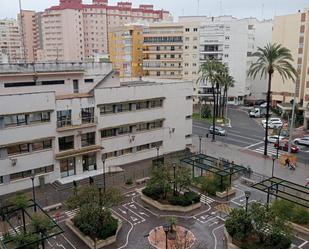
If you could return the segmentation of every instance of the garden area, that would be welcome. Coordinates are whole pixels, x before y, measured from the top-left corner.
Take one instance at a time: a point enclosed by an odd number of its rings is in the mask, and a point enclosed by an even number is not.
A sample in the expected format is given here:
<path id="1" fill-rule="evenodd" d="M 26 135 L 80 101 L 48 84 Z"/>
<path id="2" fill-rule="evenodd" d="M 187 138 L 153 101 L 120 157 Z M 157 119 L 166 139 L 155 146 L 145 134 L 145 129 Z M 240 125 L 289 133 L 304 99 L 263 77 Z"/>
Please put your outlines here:
<path id="1" fill-rule="evenodd" d="M 194 178 L 193 183 L 193 185 L 199 189 L 200 189 L 203 194 L 207 194 L 215 196 L 217 192 L 223 192 L 227 190 L 230 186 L 229 178 L 228 176 L 222 177 L 222 185 L 221 182 L 221 176 L 213 173 L 206 173 L 205 175 Z"/>
<path id="2" fill-rule="evenodd" d="M 66 223 L 71 230 L 80 238 L 85 237 L 87 238 L 83 241 L 91 248 L 100 248 L 104 241 L 113 236 L 116 236 L 121 226 L 121 221 L 111 214 L 110 208 L 114 205 L 116 205 L 122 202 L 123 198 L 119 190 L 111 188 L 106 190 L 105 192 L 100 188 L 93 184 L 82 188 L 75 187 L 74 192 L 67 200 L 66 205 L 68 209 L 77 209 L 78 211 L 72 220 Z M 87 240 L 88 236 L 92 241 Z"/>
<path id="3" fill-rule="evenodd" d="M 161 165 L 154 167 L 152 171 L 151 176 L 146 186 L 142 191 L 143 194 L 148 197 L 163 204 L 186 207 L 199 202 L 201 197 L 197 193 L 190 191 L 189 187 L 191 186 L 192 182 L 192 175 L 190 169 L 182 166 L 176 165 L 167 165 Z"/>
<path id="4" fill-rule="evenodd" d="M 269 206 L 259 203 L 253 203 L 247 213 L 244 209 L 235 209 L 231 212 L 230 216 L 226 221 L 225 226 L 228 233 L 232 238 L 233 243 L 242 249 L 286 249 L 290 248 L 292 241 L 291 242 L 292 234 L 292 229 L 287 220 L 286 215 L 282 215 L 279 210 L 277 210 L 278 205 L 281 206 L 281 201 L 275 202 Z"/>

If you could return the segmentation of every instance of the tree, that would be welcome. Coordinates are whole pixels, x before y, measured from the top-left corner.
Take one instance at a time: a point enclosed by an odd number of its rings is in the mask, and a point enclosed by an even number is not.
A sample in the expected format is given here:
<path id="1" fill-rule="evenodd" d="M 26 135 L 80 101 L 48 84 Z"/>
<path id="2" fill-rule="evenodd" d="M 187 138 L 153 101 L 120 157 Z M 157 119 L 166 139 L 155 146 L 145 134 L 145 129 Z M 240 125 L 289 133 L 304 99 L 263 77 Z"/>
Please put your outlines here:
<path id="1" fill-rule="evenodd" d="M 175 179 L 176 194 L 178 194 L 185 189 L 188 189 L 192 182 L 192 178 L 191 171 L 189 168 L 182 166 L 177 166 L 176 169 Z"/>
<path id="2" fill-rule="evenodd" d="M 226 220 L 225 225 L 228 232 L 231 236 L 237 240 L 241 241 L 245 241 L 253 230 L 253 226 L 252 226 L 250 214 L 245 211 L 246 210 L 240 209 L 233 209 L 231 213 L 230 212 L 230 217 Z"/>
<path id="3" fill-rule="evenodd" d="M 261 78 L 269 76 L 268 77 L 267 105 L 266 112 L 266 124 L 268 123 L 269 117 L 270 101 L 271 87 L 272 77 L 275 71 L 281 76 L 283 81 L 290 79 L 294 81 L 297 77 L 297 73 L 295 69 L 292 65 L 293 59 L 290 50 L 286 48 L 279 44 L 272 44 L 268 43 L 263 49 L 259 47 L 257 51 L 252 56 L 257 58 L 256 62 L 252 63 L 249 69 L 248 74 L 249 77 L 256 78 L 257 74 L 260 74 Z M 268 125 L 266 125 L 265 132 L 264 155 L 267 156 L 268 134 Z"/>
<path id="4" fill-rule="evenodd" d="M 197 81 L 200 82 L 205 83 L 203 84 L 210 83 L 211 85 L 212 92 L 213 98 L 213 132 L 212 141 L 215 141 L 215 128 L 216 108 L 216 94 L 215 90 L 218 85 L 218 75 L 225 70 L 224 66 L 220 61 L 216 60 L 207 60 L 206 62 L 201 65 L 199 70 L 199 74 L 201 74 Z"/>
<path id="5" fill-rule="evenodd" d="M 233 77 L 228 73 L 224 73 L 220 75 L 219 76 L 219 80 L 221 85 L 222 85 L 223 90 L 223 94 L 222 109 L 221 116 L 223 119 L 224 115 L 224 110 L 226 109 L 228 96 L 228 91 L 229 89 L 234 87 L 235 85 L 234 86 L 235 81 Z"/>
<path id="6" fill-rule="evenodd" d="M 171 188 L 170 184 L 172 180 L 170 172 L 167 166 L 165 165 L 161 165 L 161 166 L 152 168 L 152 171 L 150 179 L 147 183 L 147 189 L 153 190 L 159 194 L 162 194 L 163 199 L 165 199 L 167 198 L 167 194 L 171 189 Z"/>
<path id="7" fill-rule="evenodd" d="M 209 106 L 207 105 L 206 105 L 202 107 L 201 113 L 201 117 L 204 118 L 210 118 L 211 116 L 211 110 Z"/>
<path id="8" fill-rule="evenodd" d="M 24 194 L 19 193 L 19 194 L 16 195 L 16 197 L 14 197 L 12 201 L 14 205 L 21 209 L 22 217 L 23 227 L 24 233 L 26 233 L 26 229 L 25 214 L 25 208 L 27 208 L 29 203 L 28 202 L 27 196 Z"/>

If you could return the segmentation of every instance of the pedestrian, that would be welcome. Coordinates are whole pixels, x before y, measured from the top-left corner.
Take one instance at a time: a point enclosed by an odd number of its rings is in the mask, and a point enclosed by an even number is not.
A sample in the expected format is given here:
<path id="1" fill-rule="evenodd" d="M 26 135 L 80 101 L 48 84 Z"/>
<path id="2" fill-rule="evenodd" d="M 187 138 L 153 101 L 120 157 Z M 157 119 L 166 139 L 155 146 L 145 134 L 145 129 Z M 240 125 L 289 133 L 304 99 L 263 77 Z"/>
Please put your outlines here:
<path id="1" fill-rule="evenodd" d="M 308 187 L 309 185 L 309 175 L 306 180 L 307 182 L 305 185 L 305 187 Z"/>
<path id="2" fill-rule="evenodd" d="M 288 158 L 286 158 L 285 162 L 285 166 L 290 167 L 290 159 Z"/>
<path id="3" fill-rule="evenodd" d="M 296 166 L 292 163 L 288 164 L 290 165 L 290 169 L 293 170 L 297 169 L 296 168 Z"/>

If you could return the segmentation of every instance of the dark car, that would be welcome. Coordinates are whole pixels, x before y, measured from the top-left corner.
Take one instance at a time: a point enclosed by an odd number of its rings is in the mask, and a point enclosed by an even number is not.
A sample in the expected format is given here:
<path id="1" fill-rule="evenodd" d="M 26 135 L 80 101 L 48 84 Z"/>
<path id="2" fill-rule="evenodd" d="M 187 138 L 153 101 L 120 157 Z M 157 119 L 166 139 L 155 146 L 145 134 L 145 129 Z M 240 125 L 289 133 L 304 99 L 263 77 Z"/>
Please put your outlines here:
<path id="1" fill-rule="evenodd" d="M 288 151 L 288 142 L 284 143 L 280 143 L 279 149 L 284 151 Z M 295 145 L 291 145 L 291 153 L 298 153 L 299 149 L 299 147 Z M 278 143 L 275 143 L 274 146 L 277 150 L 278 147 Z"/>

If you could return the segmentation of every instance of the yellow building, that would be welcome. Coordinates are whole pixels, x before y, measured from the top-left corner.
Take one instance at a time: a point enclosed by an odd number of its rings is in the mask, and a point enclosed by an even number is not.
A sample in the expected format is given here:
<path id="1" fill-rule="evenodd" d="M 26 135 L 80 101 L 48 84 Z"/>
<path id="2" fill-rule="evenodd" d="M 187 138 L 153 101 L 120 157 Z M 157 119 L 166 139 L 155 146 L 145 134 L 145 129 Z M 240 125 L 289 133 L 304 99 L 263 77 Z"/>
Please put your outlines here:
<path id="1" fill-rule="evenodd" d="M 293 65 L 297 70 L 298 74 L 298 78 L 296 81 L 296 90 L 295 87 L 295 82 L 288 80 L 283 81 L 281 77 L 278 73 L 275 73 L 272 83 L 272 98 L 273 104 L 280 108 L 284 112 L 292 110 L 292 105 L 290 102 L 293 98 L 295 92 L 296 94 L 296 100 L 300 105 L 300 109 L 304 109 L 304 114 L 305 120 L 304 125 L 308 130 L 309 124 L 309 75 L 308 62 L 309 56 L 308 52 L 309 38 L 309 16 L 308 9 L 306 9 L 302 12 L 283 16 L 276 16 L 274 20 L 272 42 L 281 44 L 290 50 L 294 60 Z"/>
<path id="2" fill-rule="evenodd" d="M 139 77 L 143 76 L 143 70 L 142 66 L 143 60 L 143 27 L 139 25 L 129 25 L 112 29 L 109 35 L 109 47 L 110 59 L 113 65 L 113 69 L 119 72 L 119 76 L 122 78 L 132 78 Z"/>

